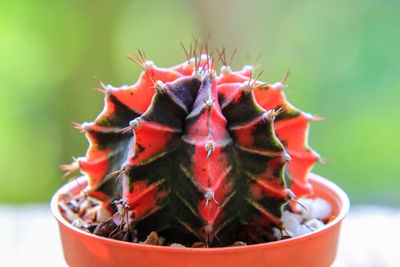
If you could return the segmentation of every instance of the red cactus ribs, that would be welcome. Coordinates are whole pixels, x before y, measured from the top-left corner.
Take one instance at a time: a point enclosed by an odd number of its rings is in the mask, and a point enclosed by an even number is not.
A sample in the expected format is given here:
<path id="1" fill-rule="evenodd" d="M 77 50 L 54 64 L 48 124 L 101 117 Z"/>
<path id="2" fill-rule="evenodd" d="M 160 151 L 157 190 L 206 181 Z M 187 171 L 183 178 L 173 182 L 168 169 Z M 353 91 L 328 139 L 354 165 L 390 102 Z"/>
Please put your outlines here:
<path id="1" fill-rule="evenodd" d="M 125 200 L 128 204 L 129 223 L 137 230 L 138 238 L 142 241 L 152 230 L 157 232 L 171 242 L 177 242 L 187 245 L 199 241 L 215 246 L 229 245 L 238 240 L 254 243 L 272 240 L 271 227 L 280 227 L 282 210 L 294 196 L 310 195 L 312 189 L 307 180 L 307 173 L 320 156 L 307 145 L 308 124 L 314 117 L 297 109 L 288 103 L 282 90 L 285 80 L 273 84 L 261 82 L 252 78 L 253 70 L 252 66 L 244 66 L 242 70 L 233 72 L 225 60 L 225 49 L 216 60 L 200 49 L 194 49 L 182 64 L 169 68 L 159 68 L 145 58 L 143 52 L 133 60 L 144 70 L 139 79 L 133 86 L 112 87 L 99 82 L 105 95 L 105 106 L 94 122 L 77 125 L 85 133 L 90 145 L 85 157 L 79 158 L 68 168 L 69 172 L 74 166 L 88 177 L 89 184 L 85 191 L 92 197 L 111 207 L 114 200 Z M 215 71 L 220 61 L 223 65 L 218 76 Z"/>

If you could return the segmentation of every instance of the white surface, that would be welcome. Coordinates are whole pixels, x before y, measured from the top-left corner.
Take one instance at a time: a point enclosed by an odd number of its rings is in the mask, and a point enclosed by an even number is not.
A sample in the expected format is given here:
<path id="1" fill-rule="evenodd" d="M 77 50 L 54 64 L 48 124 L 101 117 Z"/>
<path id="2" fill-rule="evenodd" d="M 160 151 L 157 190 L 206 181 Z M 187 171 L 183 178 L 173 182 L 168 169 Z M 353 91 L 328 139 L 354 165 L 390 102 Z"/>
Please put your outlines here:
<path id="1" fill-rule="evenodd" d="M 51 215 L 49 205 L 41 205 L 5 206 L 0 205 L 0 249 L 1 261 L 0 265 L 3 267 L 25 267 L 30 266 L 34 267 L 39 266 L 48 267 L 62 267 L 67 266 L 63 258 L 61 244 L 58 232 L 57 224 Z"/>
<path id="2" fill-rule="evenodd" d="M 52 218 L 48 205 L 39 205 L 9 206 L 0 205 L 0 244 L 1 266 L 7 267 L 22 266 L 41 266 L 62 267 L 66 266 L 63 257 L 56 220 Z M 356 207 L 351 210 L 350 215 L 346 218 L 342 227 L 338 256 L 333 267 L 400 267 L 400 251 L 398 243 L 400 242 L 400 211 L 383 207 L 372 207 Z"/>
<path id="3" fill-rule="evenodd" d="M 400 267 L 400 210 L 391 209 L 386 207 L 372 206 L 359 207 L 352 209 L 349 215 L 343 222 L 339 246 L 338 257 L 333 267 Z"/>

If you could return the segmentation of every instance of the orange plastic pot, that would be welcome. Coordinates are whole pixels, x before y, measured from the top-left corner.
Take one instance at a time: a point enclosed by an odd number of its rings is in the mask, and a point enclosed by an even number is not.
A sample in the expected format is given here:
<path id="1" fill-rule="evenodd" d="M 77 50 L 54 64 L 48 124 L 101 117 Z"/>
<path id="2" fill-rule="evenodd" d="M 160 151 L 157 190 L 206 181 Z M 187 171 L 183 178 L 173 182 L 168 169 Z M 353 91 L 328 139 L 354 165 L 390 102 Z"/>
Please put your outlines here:
<path id="1" fill-rule="evenodd" d="M 324 228 L 305 235 L 284 240 L 242 247 L 208 248 L 176 248 L 137 244 L 100 237 L 80 230 L 74 227 L 62 217 L 58 207 L 59 194 L 80 190 L 76 183 L 69 183 L 60 188 L 51 199 L 51 209 L 59 224 L 60 231 L 65 260 L 69 266 L 76 267 L 105 266 L 109 267 L 118 266 L 153 266 L 196 267 L 222 267 L 243 266 L 247 267 L 268 266 L 297 266 L 318 267 L 329 266 L 334 262 L 337 252 L 338 240 L 341 222 L 349 211 L 349 200 L 346 194 L 335 184 L 315 174 L 310 174 L 309 178 L 314 188 L 315 196 L 323 198 L 331 204 L 333 220 Z"/>

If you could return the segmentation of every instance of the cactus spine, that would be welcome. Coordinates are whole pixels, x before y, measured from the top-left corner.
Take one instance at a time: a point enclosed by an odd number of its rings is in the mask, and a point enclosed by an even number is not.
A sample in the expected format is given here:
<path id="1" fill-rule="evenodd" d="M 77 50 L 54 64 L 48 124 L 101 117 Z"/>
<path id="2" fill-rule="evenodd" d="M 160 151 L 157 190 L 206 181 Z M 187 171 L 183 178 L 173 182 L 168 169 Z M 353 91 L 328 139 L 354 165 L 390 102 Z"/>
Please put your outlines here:
<path id="1" fill-rule="evenodd" d="M 209 245 L 224 246 L 240 239 L 250 243 L 265 242 L 273 239 L 271 228 L 280 226 L 283 207 L 290 202 L 293 195 L 302 196 L 309 194 L 312 189 L 307 181 L 307 174 L 319 157 L 307 144 L 308 124 L 314 117 L 295 108 L 286 101 L 282 88 L 286 79 L 274 84 L 260 82 L 258 78 L 252 79 L 253 68 L 247 65 L 240 71 L 232 71 L 226 60 L 225 51 L 220 52 L 217 60 L 201 49 L 195 49 L 187 54 L 187 60 L 182 64 L 169 68 L 159 68 L 152 62 L 147 60 L 141 50 L 138 57 L 132 58 L 143 70 L 138 82 L 131 86 L 115 87 L 99 82 L 105 95 L 105 106 L 94 122 L 75 125 L 85 133 L 90 145 L 85 157 L 79 158 L 72 164 L 64 167 L 69 173 L 79 170 L 89 177 L 89 184 L 85 190 L 90 197 L 98 200 L 111 208 L 114 200 L 125 200 L 129 208 L 127 214 L 130 225 L 137 230 L 139 239 L 143 239 L 152 231 L 156 231 L 170 241 L 185 244 L 202 241 Z M 223 65 L 218 76 L 216 70 L 220 60 Z"/>

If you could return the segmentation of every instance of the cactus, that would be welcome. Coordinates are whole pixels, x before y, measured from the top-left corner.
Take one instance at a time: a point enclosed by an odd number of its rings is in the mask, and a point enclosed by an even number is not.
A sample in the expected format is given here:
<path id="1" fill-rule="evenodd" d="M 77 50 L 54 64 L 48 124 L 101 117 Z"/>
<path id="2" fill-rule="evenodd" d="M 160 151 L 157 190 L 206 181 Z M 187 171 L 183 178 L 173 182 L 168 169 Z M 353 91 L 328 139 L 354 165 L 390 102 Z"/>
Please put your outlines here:
<path id="1" fill-rule="evenodd" d="M 185 245 L 200 241 L 208 245 L 225 246 L 239 240 L 251 243 L 263 242 L 273 240 L 272 227 L 282 228 L 281 218 L 283 210 L 296 197 L 309 195 L 313 190 L 307 180 L 307 173 L 320 156 L 307 145 L 308 122 L 317 118 L 294 107 L 288 103 L 282 90 L 287 76 L 280 82 L 272 84 L 262 82 L 253 77 L 253 66 L 245 66 L 239 71 L 232 71 L 226 59 L 225 49 L 218 51 L 218 57 L 214 58 L 208 52 L 208 48 L 202 50 L 195 42 L 195 48 L 187 53 L 185 63 L 169 68 L 159 68 L 140 51 L 138 57 L 129 57 L 143 69 L 138 81 L 132 86 L 113 87 L 99 82 L 102 88 L 97 89 L 105 94 L 104 109 L 93 122 L 75 125 L 87 136 L 89 147 L 85 157 L 79 158 L 71 165 L 64 165 L 63 169 L 69 174 L 79 170 L 88 177 L 88 185 L 84 191 L 91 198 L 116 211 L 112 201 L 124 201 L 126 209 L 126 221 L 137 231 L 138 239 L 142 240 L 152 231 L 158 232 L 170 242 L 178 242 Z M 219 75 L 215 72 L 220 62 L 222 66 Z"/>

